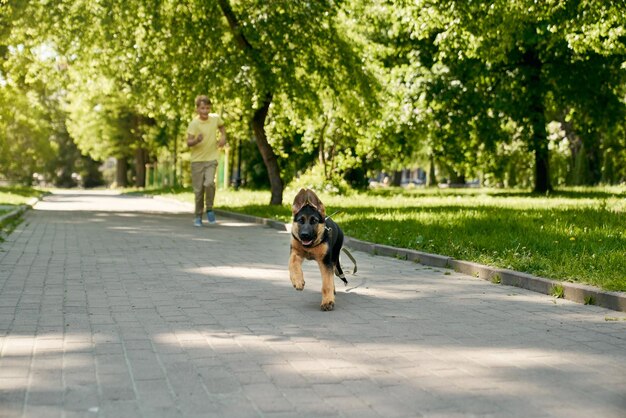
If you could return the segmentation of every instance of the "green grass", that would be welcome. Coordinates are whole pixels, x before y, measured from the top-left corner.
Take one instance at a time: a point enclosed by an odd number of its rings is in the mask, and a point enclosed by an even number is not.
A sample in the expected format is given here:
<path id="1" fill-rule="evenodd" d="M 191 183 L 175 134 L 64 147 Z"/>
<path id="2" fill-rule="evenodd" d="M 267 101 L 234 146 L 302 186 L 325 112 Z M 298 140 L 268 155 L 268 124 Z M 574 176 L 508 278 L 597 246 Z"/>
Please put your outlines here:
<path id="1" fill-rule="evenodd" d="M 29 202 L 32 198 L 39 197 L 45 194 L 45 191 L 31 187 L 19 186 L 0 186 L 0 206 L 17 206 Z"/>
<path id="2" fill-rule="evenodd" d="M 459 259 L 526 272 L 552 279 L 590 284 L 609 290 L 626 291 L 626 187 L 607 188 L 573 188 L 553 193 L 549 196 L 537 196 L 525 191 L 478 189 L 417 189 L 408 191 L 393 189 L 340 196 L 320 194 L 329 214 L 341 211 L 332 217 L 339 223 L 346 234 L 358 239 L 449 256 Z M 283 206 L 269 207 L 269 192 L 218 190 L 215 206 L 222 209 L 290 222 L 290 203 L 295 191 L 285 191 Z M 192 193 L 188 189 L 152 192 L 192 202 Z"/>

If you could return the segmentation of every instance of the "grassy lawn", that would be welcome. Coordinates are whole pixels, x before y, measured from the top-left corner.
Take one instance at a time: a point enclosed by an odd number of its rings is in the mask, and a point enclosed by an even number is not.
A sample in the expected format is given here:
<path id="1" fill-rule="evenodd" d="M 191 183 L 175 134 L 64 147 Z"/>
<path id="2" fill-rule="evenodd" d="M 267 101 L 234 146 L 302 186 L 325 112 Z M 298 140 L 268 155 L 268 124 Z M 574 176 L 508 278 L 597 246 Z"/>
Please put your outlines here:
<path id="1" fill-rule="evenodd" d="M 609 290 L 626 291 L 626 187 L 608 188 L 580 188 L 558 191 L 547 197 L 514 190 L 466 189 L 418 189 L 412 190 L 390 189 L 340 196 L 320 194 L 329 214 L 340 211 L 332 217 L 341 225 L 346 234 L 358 239 L 449 256 L 459 259 L 526 272 L 552 279 L 590 284 Z M 290 207 L 295 191 L 286 191 L 284 195 L 285 204 L 280 207 L 269 207 L 269 192 L 218 190 L 215 206 L 222 209 L 290 222 Z M 191 202 L 193 198 L 190 190 L 159 190 L 151 192 Z"/>
<path id="2" fill-rule="evenodd" d="M 45 191 L 29 187 L 19 186 L 0 186 L 0 215 L 1 215 L 12 210 L 19 205 L 27 204 L 31 199 L 42 196 L 46 193 Z"/>
<path id="3" fill-rule="evenodd" d="M 46 193 L 41 190 L 29 187 L 21 186 L 0 186 L 0 205 L 4 206 L 9 205 L 17 206 L 26 203 L 33 198 L 42 196 Z"/>

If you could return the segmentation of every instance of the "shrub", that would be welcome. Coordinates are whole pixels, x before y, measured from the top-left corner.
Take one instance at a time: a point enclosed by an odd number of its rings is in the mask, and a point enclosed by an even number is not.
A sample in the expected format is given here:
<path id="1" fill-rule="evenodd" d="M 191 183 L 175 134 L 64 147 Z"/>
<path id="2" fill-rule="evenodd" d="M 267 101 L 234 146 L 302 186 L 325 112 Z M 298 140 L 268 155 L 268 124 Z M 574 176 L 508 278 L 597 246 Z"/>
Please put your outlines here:
<path id="1" fill-rule="evenodd" d="M 348 183 L 340 176 L 334 173 L 331 174 L 329 180 L 324 176 L 323 169 L 318 163 L 298 177 L 293 179 L 291 183 L 287 186 L 287 190 L 296 191 L 302 188 L 307 188 L 312 189 L 317 192 L 322 192 L 330 194 L 349 194 L 352 190 Z"/>

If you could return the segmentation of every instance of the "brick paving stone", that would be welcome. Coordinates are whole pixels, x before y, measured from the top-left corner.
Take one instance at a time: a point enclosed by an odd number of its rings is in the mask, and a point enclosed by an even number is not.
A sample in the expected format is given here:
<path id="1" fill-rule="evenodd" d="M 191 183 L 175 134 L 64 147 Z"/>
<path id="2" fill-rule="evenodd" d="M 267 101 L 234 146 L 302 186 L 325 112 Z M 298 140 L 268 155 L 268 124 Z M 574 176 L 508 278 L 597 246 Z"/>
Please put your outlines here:
<path id="1" fill-rule="evenodd" d="M 594 306 L 586 306 L 507 286 L 500 286 L 449 270 L 354 251 L 360 269 L 347 286 L 337 282 L 337 303 L 334 312 L 319 311 L 321 280 L 315 262 L 304 263 L 305 291 L 295 292 L 288 278 L 289 233 L 221 216 L 213 227 L 193 228 L 190 205 L 159 199 L 119 196 L 109 191 L 66 191 L 50 195 L 24 215 L 24 220 L 0 247 L 0 416 L 14 417 L 359 417 L 626 417 L 626 315 Z"/>

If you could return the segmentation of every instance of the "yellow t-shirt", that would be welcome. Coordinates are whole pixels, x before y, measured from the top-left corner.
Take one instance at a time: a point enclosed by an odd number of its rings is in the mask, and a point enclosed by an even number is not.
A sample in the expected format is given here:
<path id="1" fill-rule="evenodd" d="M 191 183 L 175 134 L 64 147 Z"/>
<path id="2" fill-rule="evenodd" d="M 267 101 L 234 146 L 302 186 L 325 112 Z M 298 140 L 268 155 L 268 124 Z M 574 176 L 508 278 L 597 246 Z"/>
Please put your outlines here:
<path id="1" fill-rule="evenodd" d="M 202 162 L 215 160 L 219 159 L 218 139 L 217 135 L 218 127 L 224 126 L 224 122 L 218 114 L 209 113 L 207 120 L 201 120 L 198 115 L 191 121 L 187 129 L 187 133 L 193 135 L 194 137 L 201 133 L 204 136 L 202 142 L 190 147 L 191 157 L 190 155 L 191 162 Z"/>

